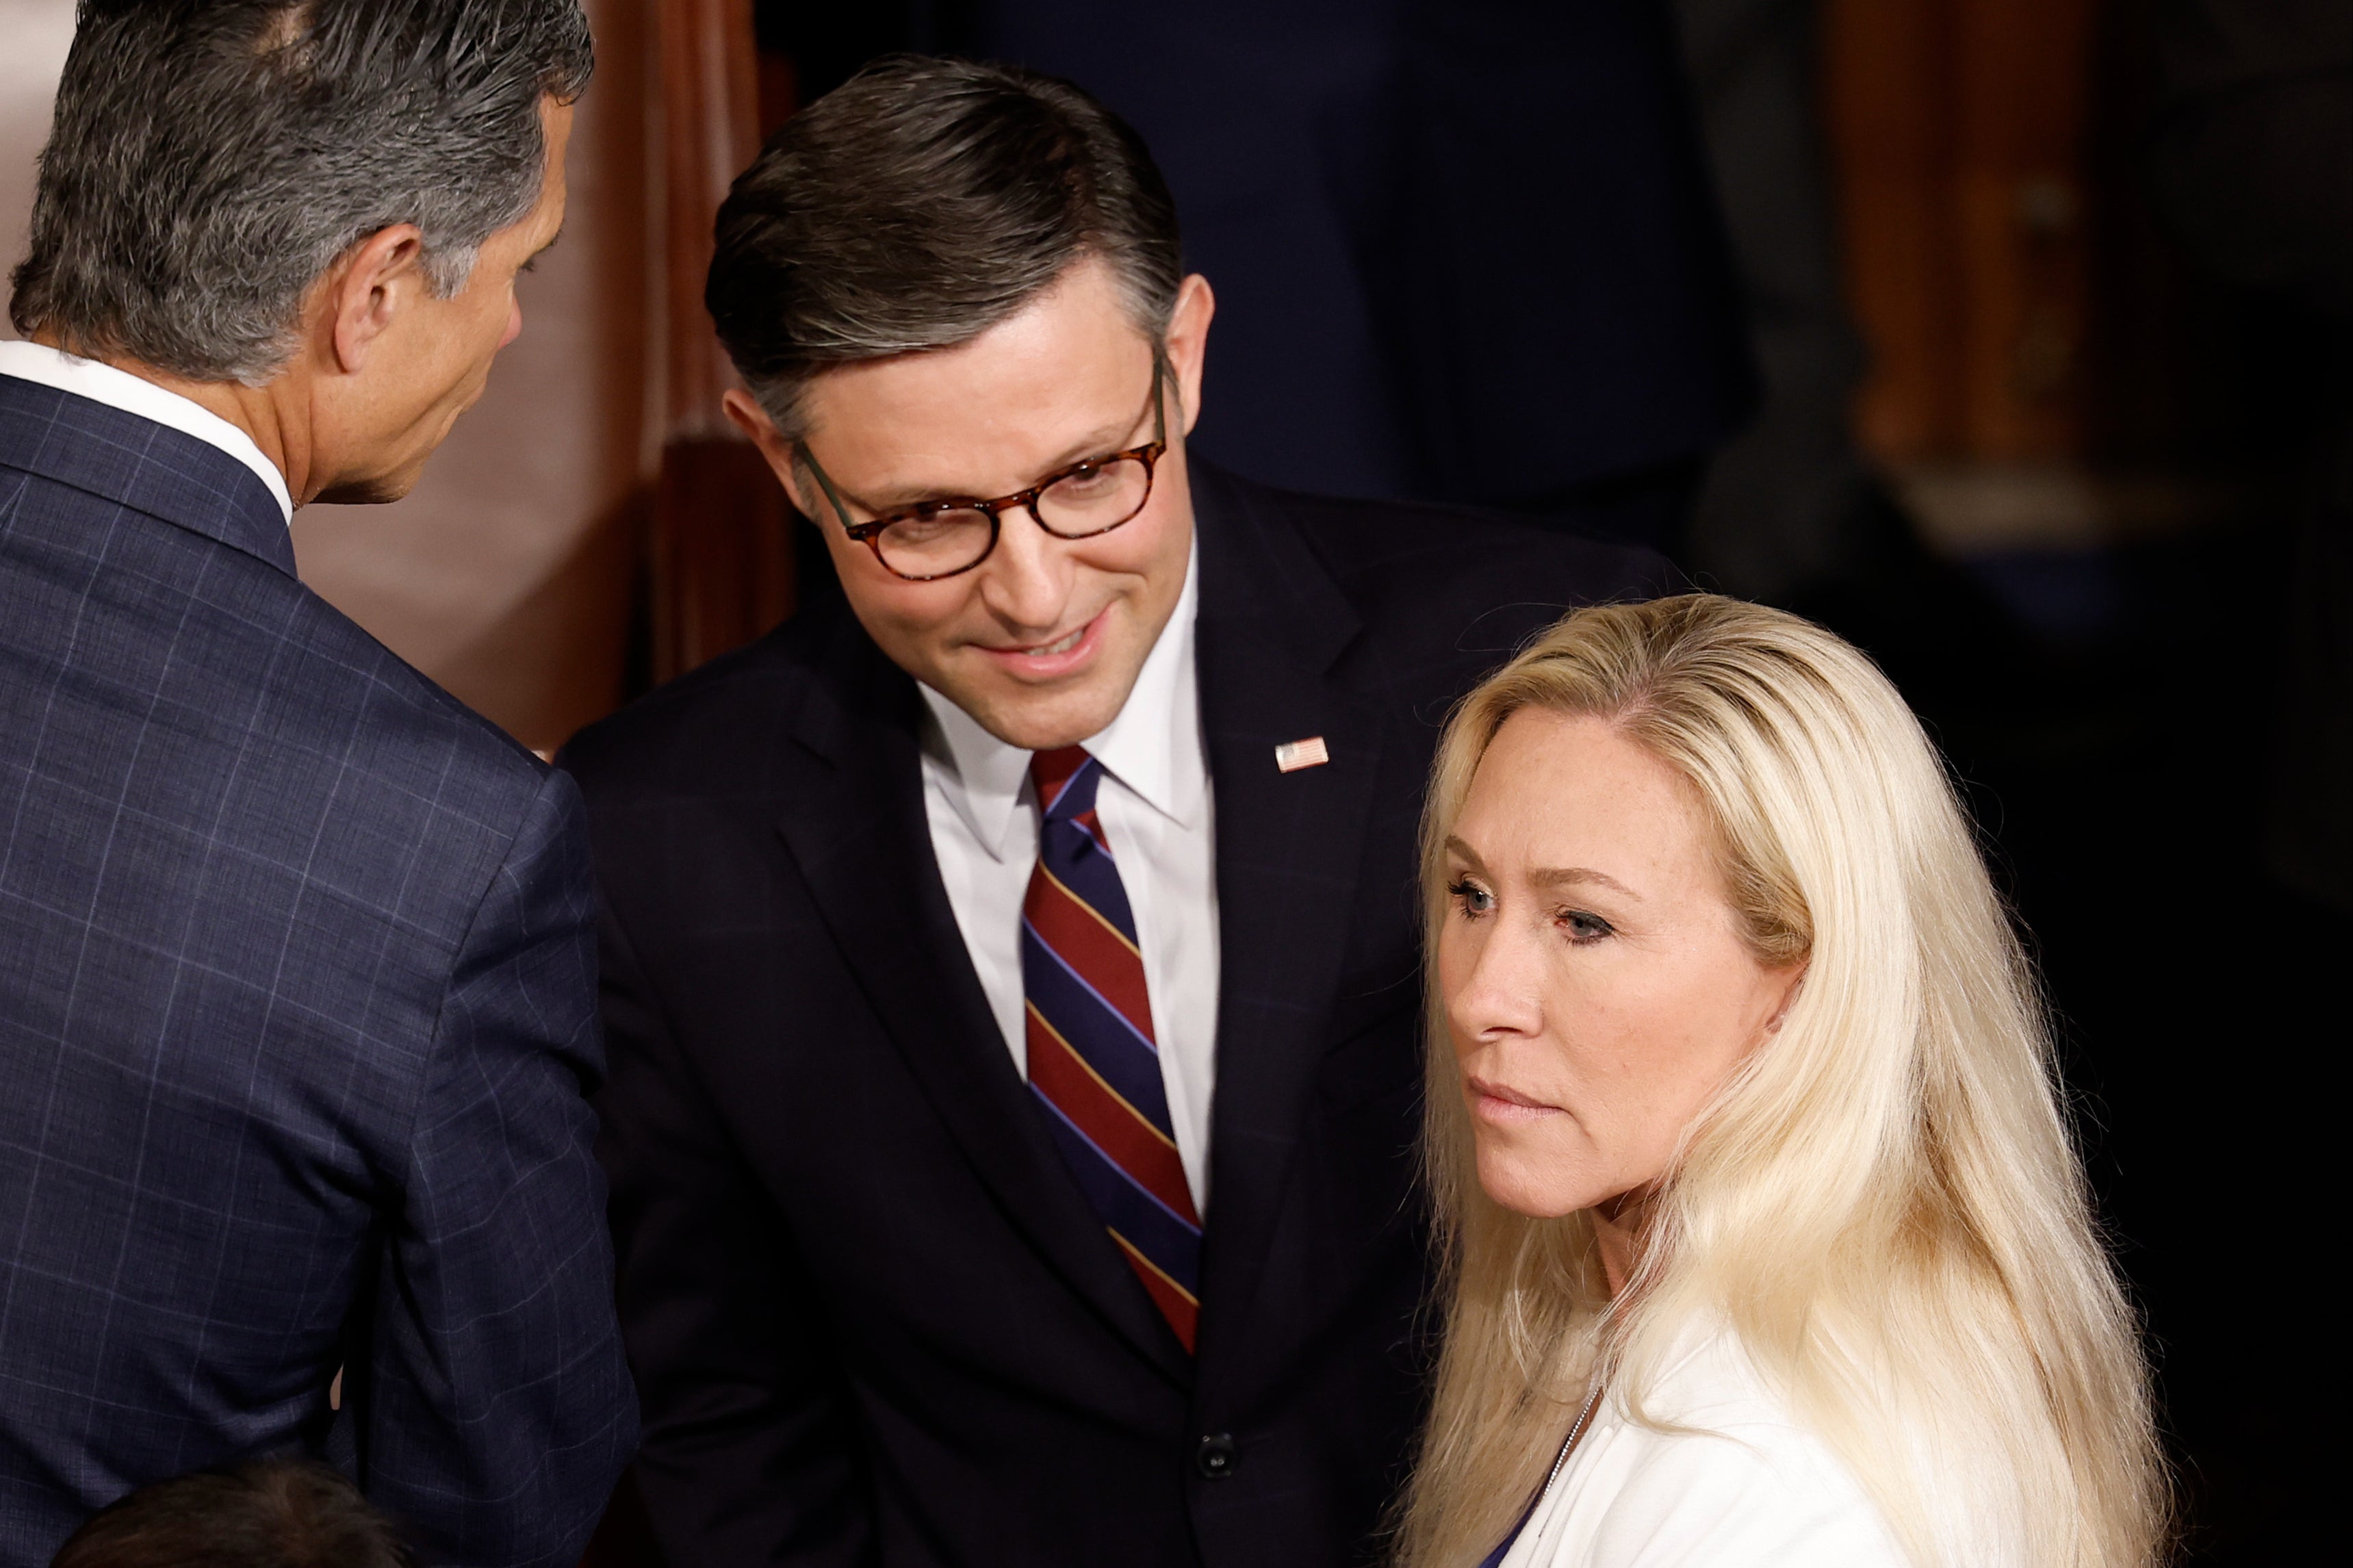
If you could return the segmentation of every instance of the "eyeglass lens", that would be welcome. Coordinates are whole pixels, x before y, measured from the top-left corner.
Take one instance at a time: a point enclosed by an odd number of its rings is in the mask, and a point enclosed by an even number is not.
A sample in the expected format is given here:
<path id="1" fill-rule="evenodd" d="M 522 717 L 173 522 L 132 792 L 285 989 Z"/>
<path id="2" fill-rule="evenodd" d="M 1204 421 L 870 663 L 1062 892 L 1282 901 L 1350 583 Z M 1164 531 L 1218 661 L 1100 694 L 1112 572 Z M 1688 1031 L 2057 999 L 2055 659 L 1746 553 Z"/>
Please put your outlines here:
<path id="1" fill-rule="evenodd" d="M 1143 508 L 1152 484 L 1150 465 L 1132 458 L 1090 467 L 1064 476 L 1039 495 L 1032 509 L 1040 525 L 1059 537 L 1078 538 L 1105 531 L 1132 520 Z M 994 533 L 988 512 L 974 507 L 926 513 L 897 521 L 876 536 L 884 565 L 894 573 L 910 577 L 940 576 L 965 569 L 988 553 Z"/>

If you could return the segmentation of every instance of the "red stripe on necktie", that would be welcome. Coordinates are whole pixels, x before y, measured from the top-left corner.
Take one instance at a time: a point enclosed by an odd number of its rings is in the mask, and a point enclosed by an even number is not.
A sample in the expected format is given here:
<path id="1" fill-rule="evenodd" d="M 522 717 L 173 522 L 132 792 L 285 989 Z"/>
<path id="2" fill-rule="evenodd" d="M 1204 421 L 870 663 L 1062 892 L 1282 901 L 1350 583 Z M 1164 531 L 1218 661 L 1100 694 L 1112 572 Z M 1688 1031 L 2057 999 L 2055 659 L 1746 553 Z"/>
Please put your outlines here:
<path id="1" fill-rule="evenodd" d="M 1089 754 L 1082 746 L 1072 745 L 1034 754 L 1031 765 L 1032 778 L 1038 792 L 1040 810 L 1050 811 L 1070 781 L 1088 763 Z"/>
<path id="2" fill-rule="evenodd" d="M 1139 955 L 1127 941 L 1087 903 L 1050 874 L 1041 861 L 1031 879 L 1024 902 L 1024 915 L 1043 942 L 1114 1008 L 1146 1042 L 1155 1042 L 1145 972 Z"/>
<path id="3" fill-rule="evenodd" d="M 1032 1005 L 1026 1011 L 1029 1081 L 1114 1163 L 1167 1208 L 1193 1226 L 1199 1226 L 1180 1157 L 1174 1144 L 1085 1064 L 1074 1048 L 1046 1022 Z"/>

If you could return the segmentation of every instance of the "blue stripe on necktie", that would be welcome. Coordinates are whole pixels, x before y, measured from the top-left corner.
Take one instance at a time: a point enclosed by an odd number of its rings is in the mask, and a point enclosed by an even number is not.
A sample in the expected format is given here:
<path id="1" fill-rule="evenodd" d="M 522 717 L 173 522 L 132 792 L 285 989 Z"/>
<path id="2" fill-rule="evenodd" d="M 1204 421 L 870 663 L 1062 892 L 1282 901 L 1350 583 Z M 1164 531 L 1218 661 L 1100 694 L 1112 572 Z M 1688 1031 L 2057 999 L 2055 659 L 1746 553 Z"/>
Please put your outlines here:
<path id="1" fill-rule="evenodd" d="M 1046 985 L 1049 994 L 1071 999 L 1070 1012 L 1082 1016 L 1099 1009 L 1105 1019 L 1107 1027 L 1115 1026 L 1117 1035 L 1156 1059 L 1157 1045 L 1140 1031 L 1025 920 L 1021 928 L 1026 987 L 1033 979 Z M 1050 1018 L 1057 1009 L 1048 1009 Z"/>
<path id="2" fill-rule="evenodd" d="M 1026 998 L 1112 1088 L 1166 1132 L 1170 1121 L 1159 1058 L 1151 1045 L 1025 926 L 1022 936 Z"/>
<path id="3" fill-rule="evenodd" d="M 1073 895 L 1094 910 L 1133 945 L 1136 945 L 1136 925 L 1114 860 L 1097 845 L 1084 828 L 1073 823 L 1050 824 L 1041 835 L 1040 859 Z"/>

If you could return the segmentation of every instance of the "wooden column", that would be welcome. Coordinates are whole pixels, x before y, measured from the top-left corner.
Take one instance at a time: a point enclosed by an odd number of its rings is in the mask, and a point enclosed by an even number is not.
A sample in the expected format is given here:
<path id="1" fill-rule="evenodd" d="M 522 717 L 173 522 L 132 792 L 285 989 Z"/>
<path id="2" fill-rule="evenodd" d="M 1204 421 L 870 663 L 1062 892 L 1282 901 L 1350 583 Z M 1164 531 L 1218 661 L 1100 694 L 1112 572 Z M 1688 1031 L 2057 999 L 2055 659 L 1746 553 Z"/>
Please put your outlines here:
<path id="1" fill-rule="evenodd" d="M 733 180 L 756 153 L 760 131 L 759 77 L 750 0 L 656 0 L 651 174 L 660 188 L 655 208 L 662 217 L 652 232 L 650 327 L 660 342 L 648 409 L 656 479 L 647 559 L 649 673 L 655 681 L 670 679 L 767 630 L 789 613 L 794 600 L 788 510 L 783 493 L 757 454 L 723 419 L 719 396 L 735 379 L 702 301 L 715 214 Z"/>
<path id="2" fill-rule="evenodd" d="M 1852 301 L 1873 357 L 1856 412 L 1862 443 L 1883 460 L 2066 458 L 2081 454 L 2086 258 L 2084 162 L 2096 0 L 1830 0 L 1824 11 L 1826 116 L 1840 181 Z"/>

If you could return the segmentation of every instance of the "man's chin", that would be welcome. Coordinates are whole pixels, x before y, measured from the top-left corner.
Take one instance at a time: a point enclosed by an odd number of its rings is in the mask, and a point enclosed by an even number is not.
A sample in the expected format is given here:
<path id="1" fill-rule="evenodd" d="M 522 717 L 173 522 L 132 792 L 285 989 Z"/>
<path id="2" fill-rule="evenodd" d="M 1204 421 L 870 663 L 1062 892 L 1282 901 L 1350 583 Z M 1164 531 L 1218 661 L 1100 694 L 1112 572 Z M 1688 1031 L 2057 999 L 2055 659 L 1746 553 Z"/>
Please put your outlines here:
<path id="1" fill-rule="evenodd" d="M 400 473 L 350 479 L 324 488 L 311 499 L 315 502 L 332 504 L 384 504 L 402 500 L 413 490 L 422 476 L 422 464 Z"/>
<path id="2" fill-rule="evenodd" d="M 1132 679 L 1114 691 L 1104 691 L 1098 682 L 1089 682 L 1087 689 L 1071 691 L 950 689 L 944 693 L 997 740 L 1019 749 L 1043 752 L 1081 742 L 1101 732 L 1116 719 L 1134 683 Z"/>
<path id="3" fill-rule="evenodd" d="M 1115 707 L 1101 718 L 1070 719 L 1055 715 L 1000 710 L 973 714 L 976 721 L 995 737 L 1011 746 L 1034 752 L 1048 751 L 1082 742 L 1107 728 L 1118 713 Z"/>

